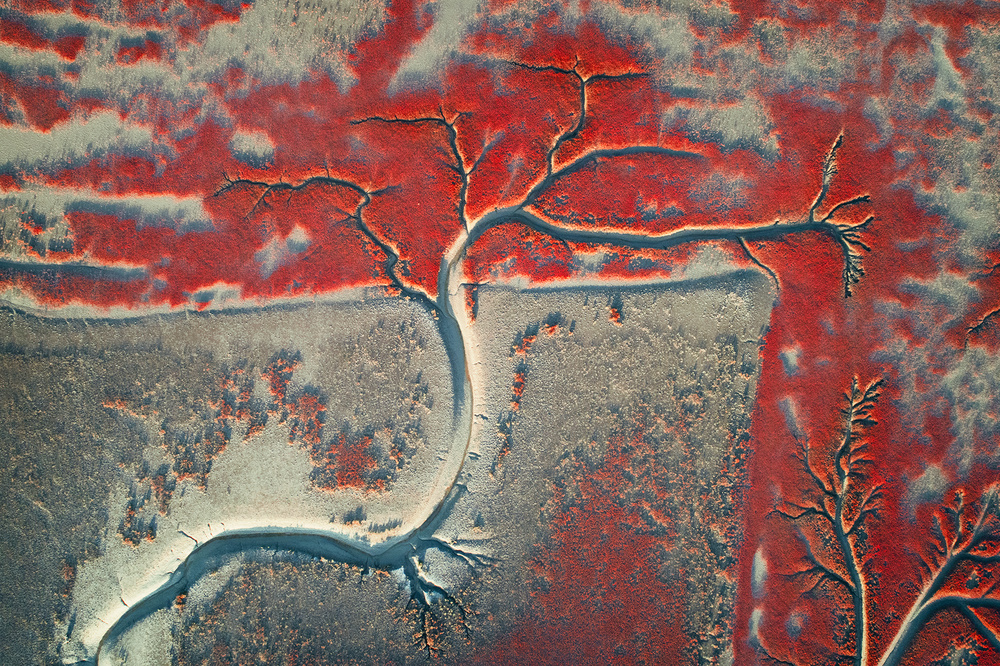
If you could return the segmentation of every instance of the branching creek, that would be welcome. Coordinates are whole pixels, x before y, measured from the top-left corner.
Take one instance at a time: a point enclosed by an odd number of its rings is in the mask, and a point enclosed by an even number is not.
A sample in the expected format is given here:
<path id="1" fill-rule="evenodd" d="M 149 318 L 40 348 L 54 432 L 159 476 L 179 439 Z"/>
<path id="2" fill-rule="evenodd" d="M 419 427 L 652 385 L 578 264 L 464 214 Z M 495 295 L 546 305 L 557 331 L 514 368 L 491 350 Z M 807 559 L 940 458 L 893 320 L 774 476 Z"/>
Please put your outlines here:
<path id="1" fill-rule="evenodd" d="M 824 164 L 820 193 L 802 220 L 747 226 L 684 227 L 658 235 L 612 229 L 570 228 L 551 222 L 537 200 L 560 179 L 598 162 L 645 155 L 697 160 L 705 158 L 696 153 L 674 150 L 655 145 L 593 149 L 557 168 L 556 157 L 560 147 L 577 137 L 586 119 L 587 88 L 592 82 L 634 77 L 636 75 L 583 77 L 574 70 L 559 70 L 576 78 L 581 89 L 578 122 L 558 136 L 547 153 L 543 174 L 518 204 L 492 210 L 474 221 L 466 218 L 468 180 L 482 161 L 482 154 L 470 164 L 458 146 L 456 124 L 462 116 L 447 117 L 442 109 L 439 115 L 406 119 L 370 117 L 355 122 L 422 124 L 446 133 L 454 168 L 462 180 L 458 210 L 462 229 L 441 261 L 434 296 L 403 281 L 394 270 L 400 258 L 397 250 L 372 230 L 363 215 L 371 200 L 392 190 L 368 190 L 362 185 L 326 174 L 313 176 L 297 184 L 226 178 L 216 197 L 236 188 L 248 188 L 261 193 L 249 215 L 278 191 L 290 196 L 307 188 L 331 188 L 351 190 L 360 199 L 349 221 L 385 254 L 384 271 L 389 288 L 420 303 L 435 322 L 447 352 L 454 399 L 450 453 L 439 471 L 424 513 L 409 523 L 409 527 L 372 546 L 332 530 L 278 528 L 271 526 L 224 530 L 203 541 L 190 540 L 187 553 L 179 552 L 180 564 L 159 588 L 124 608 L 95 644 L 83 644 L 87 656 L 77 664 L 106 664 L 108 655 L 101 655 L 140 620 L 172 604 L 176 597 L 196 582 L 219 557 L 259 548 L 285 550 L 368 568 L 403 571 L 409 581 L 412 598 L 426 607 L 440 599 L 450 599 L 449 592 L 421 573 L 418 556 L 430 548 L 468 560 L 483 557 L 480 553 L 465 553 L 433 536 L 462 490 L 461 479 L 475 433 L 473 425 L 479 383 L 470 368 L 478 368 L 463 292 L 464 262 L 468 251 L 484 233 L 501 225 L 517 223 L 560 242 L 601 245 L 632 249 L 664 249 L 692 243 L 729 242 L 778 283 L 777 275 L 753 256 L 746 242 L 777 241 L 792 235 L 815 232 L 831 238 L 843 253 L 845 296 L 862 273 L 859 249 L 867 249 L 859 236 L 872 218 L 859 224 L 837 223 L 833 216 L 845 207 L 868 202 L 866 194 L 832 206 L 825 215 L 818 215 L 835 172 L 834 163 L 842 138 L 838 137 Z M 72 619 L 68 638 L 73 635 Z"/>

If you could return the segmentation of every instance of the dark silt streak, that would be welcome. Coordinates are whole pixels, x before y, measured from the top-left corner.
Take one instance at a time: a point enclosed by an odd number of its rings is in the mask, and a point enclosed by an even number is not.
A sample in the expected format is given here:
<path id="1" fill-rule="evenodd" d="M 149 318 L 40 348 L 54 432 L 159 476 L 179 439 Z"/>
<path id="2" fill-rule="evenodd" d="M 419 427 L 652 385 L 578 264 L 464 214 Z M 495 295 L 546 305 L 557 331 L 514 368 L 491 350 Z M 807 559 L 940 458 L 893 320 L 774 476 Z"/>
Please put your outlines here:
<path id="1" fill-rule="evenodd" d="M 5 274 L 13 276 L 20 275 L 30 275 L 45 278 L 73 277 L 116 282 L 129 282 L 143 279 L 148 276 L 147 270 L 141 267 L 127 268 L 112 266 L 105 266 L 76 263 L 60 263 L 26 262 L 0 258 L 0 275 Z"/>

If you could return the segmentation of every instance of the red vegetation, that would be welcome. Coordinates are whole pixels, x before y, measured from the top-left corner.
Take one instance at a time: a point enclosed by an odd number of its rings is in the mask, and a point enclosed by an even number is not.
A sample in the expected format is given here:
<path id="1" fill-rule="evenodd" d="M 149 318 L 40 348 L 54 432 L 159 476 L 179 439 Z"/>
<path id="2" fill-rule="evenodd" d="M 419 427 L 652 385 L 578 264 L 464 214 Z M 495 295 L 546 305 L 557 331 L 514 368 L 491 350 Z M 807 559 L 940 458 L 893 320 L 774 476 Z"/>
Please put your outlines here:
<path id="1" fill-rule="evenodd" d="M 602 462 L 595 469 L 574 459 L 565 473 L 566 482 L 556 484 L 552 498 L 542 510 L 551 523 L 551 536 L 537 547 L 532 563 L 534 578 L 530 614 L 508 636 L 478 659 L 476 663 L 533 664 L 575 663 L 580 664 L 633 664 L 690 663 L 695 644 L 685 632 L 684 612 L 673 600 L 685 598 L 682 579 L 666 583 L 660 576 L 659 552 L 674 547 L 675 535 L 653 536 L 640 516 L 640 507 L 628 499 L 644 469 L 643 460 L 653 452 L 641 428 L 630 435 L 619 434 L 610 441 Z"/>
<path id="2" fill-rule="evenodd" d="M 18 21 L 9 19 L 0 20 L 0 41 L 26 48 L 38 50 L 46 48 L 50 42 L 30 29 L 29 27 Z"/>
<path id="3" fill-rule="evenodd" d="M 139 44 L 124 46 L 120 47 L 116 55 L 116 59 L 119 63 L 127 65 L 136 63 L 143 59 L 159 60 L 161 57 L 161 48 L 159 43 L 149 39 L 145 39 L 143 43 Z"/>
<path id="4" fill-rule="evenodd" d="M 272 403 L 269 409 L 269 415 L 278 417 L 283 422 L 295 405 L 289 398 L 287 394 L 295 369 L 301 364 L 297 355 L 279 354 L 270 363 L 261 374 L 261 378 L 267 382 L 269 390 L 272 396 Z"/>
<path id="5" fill-rule="evenodd" d="M 378 462 L 369 452 L 372 441 L 372 437 L 361 435 L 354 436 L 341 430 L 337 439 L 324 450 L 313 449 L 312 454 L 313 463 L 319 470 L 317 487 L 328 490 L 339 488 L 360 488 L 372 490 L 384 488 L 384 483 L 381 479 L 373 481 L 369 474 L 378 467 Z"/>
<path id="6" fill-rule="evenodd" d="M 147 224 L 124 213 L 76 211 L 67 214 L 73 250 L 47 253 L 44 259 L 141 269 L 141 274 L 72 272 L 57 266 L 0 265 L 0 286 L 17 288 L 45 304 L 210 306 L 204 291 L 221 282 L 239 288 L 248 300 L 303 296 L 360 286 L 414 289 L 436 298 L 441 259 L 469 221 L 523 201 L 546 176 L 548 154 L 558 136 L 568 137 L 551 156 L 553 172 L 596 150 L 649 144 L 674 152 L 593 159 L 554 181 L 526 207 L 563 229 L 603 229 L 658 234 L 684 227 L 735 227 L 802 220 L 820 187 L 823 160 L 836 136 L 845 136 L 827 201 L 870 194 L 871 204 L 842 211 L 850 223 L 875 215 L 865 234 L 864 279 L 843 299 L 841 249 L 820 231 L 765 241 L 713 243 L 742 266 L 771 268 L 781 289 L 765 341 L 757 395 L 734 628 L 735 664 L 752 664 L 758 657 L 748 638 L 753 610 L 765 607 L 765 630 L 777 636 L 785 620 L 800 612 L 811 618 L 803 655 L 818 656 L 836 630 L 822 600 L 803 600 L 771 576 L 765 603 L 748 592 L 753 555 L 764 540 L 777 554 L 802 551 L 793 533 L 775 537 L 766 513 L 802 483 L 795 457 L 796 435 L 822 440 L 836 432 L 839 395 L 854 376 L 887 378 L 887 395 L 870 436 L 875 478 L 884 483 L 884 522 L 869 528 L 870 549 L 878 554 L 870 605 L 882 614 L 872 650 L 884 647 L 912 599 L 913 568 L 892 566 L 927 535 L 898 525 L 909 518 L 907 484 L 939 461 L 949 484 L 960 482 L 950 452 L 955 439 L 953 406 L 931 392 L 947 369 L 943 358 L 967 346 L 995 353 L 1000 346 L 1000 276 L 993 253 L 974 276 L 966 263 L 942 264 L 944 251 L 967 242 L 924 203 L 947 185 L 930 143 L 964 137 L 969 124 L 954 101 L 934 102 L 936 76 L 903 72 L 909 62 L 931 57 L 935 26 L 944 29 L 944 55 L 960 77 L 969 77 L 970 25 L 996 25 L 1000 10 L 983 3 L 917 3 L 897 32 L 882 2 L 730 0 L 719 28 L 706 17 L 690 18 L 683 27 L 695 75 L 710 79 L 685 86 L 645 40 L 616 33 L 613 22 L 594 19 L 586 1 L 573 21 L 555 7 L 509 27 L 486 21 L 463 36 L 459 56 L 419 84 L 393 78 L 433 24 L 435 13 L 413 0 L 392 2 L 380 30 L 367 33 L 345 56 L 353 88 L 313 70 L 298 83 L 262 82 L 235 66 L 207 86 L 206 97 L 174 102 L 147 91 L 126 102 L 78 97 L 72 86 L 80 53 L 95 47 L 82 36 L 43 34 L 28 17 L 68 9 L 81 18 L 103 20 L 99 4 L 82 0 L 17 0 L 9 6 L 27 18 L 0 20 L 0 42 L 25 51 L 53 50 L 66 61 L 65 81 L 48 76 L 28 82 L 0 72 L 0 123 L 45 133 L 99 108 L 110 108 L 130 123 L 153 129 L 162 153 L 90 155 L 82 164 L 48 164 L 36 173 L 11 166 L 0 177 L 6 192 L 37 184 L 95 191 L 115 201 L 153 194 L 199 199 L 212 224 L 192 230 Z M 619 502 L 632 463 L 626 451 L 644 446 L 639 437 L 613 441 L 601 469 L 579 480 L 580 505 L 553 505 L 553 538 L 536 559 L 538 613 L 507 641 L 503 657 L 609 662 L 689 660 L 670 595 L 649 564 L 656 539 L 635 533 L 633 509 Z M 490 229 L 470 248 L 465 266 L 466 307 L 474 319 L 478 284 L 518 278 L 541 284 L 575 277 L 642 280 L 680 273 L 703 244 L 658 251 L 558 240 L 511 219 Z M 373 434 L 342 432 L 323 450 L 323 401 L 306 392 L 293 400 L 288 389 L 298 360 L 281 356 L 262 372 L 273 398 L 268 413 L 291 424 L 293 438 L 310 446 L 327 487 L 373 487 Z M 209 0 L 125 1 L 123 23 L 172 31 L 181 49 L 198 49 L 211 25 L 238 20 L 248 5 L 230 9 Z M 922 323 L 886 312 L 922 306 L 916 289 L 936 277 L 942 265 L 975 285 L 974 307 L 956 318 L 943 305 Z M 909 370 L 882 354 L 895 341 L 939 347 L 912 383 L 934 403 L 914 416 L 903 401 Z M 966 640 L 967 624 L 943 614 L 920 640 L 929 654 Z M 116 67 L 171 58 L 160 42 L 144 39 L 115 48 Z M 759 72 L 796 48 L 816 72 L 793 84 Z M 246 418 L 247 395 L 234 383 L 217 415 L 221 425 Z M 736 112 L 744 102 L 760 114 L 731 122 L 735 138 L 712 126 L 703 112 Z M 973 498 L 996 474 L 978 458 L 961 480 Z M 985 88 L 966 92 L 976 118 L 992 121 L 993 104 Z M 309 244 L 280 256 L 267 254 L 299 228 Z M 527 378 L 525 366 L 511 378 L 511 412 L 517 412 Z M 234 149 L 245 135 L 263 137 L 260 156 Z M 750 93 L 724 90 L 735 73 L 756 83 Z M 356 186 L 303 185 L 315 177 L 343 178 Z M 537 330 L 512 348 L 512 356 L 527 356 Z M 586 120 L 576 134 L 582 87 L 586 89 Z M 931 506 L 915 511 L 916 525 L 929 525 Z M 517 5 L 507 0 L 490 0 L 494 15 Z M 608 318 L 617 323 L 628 314 L 610 302 Z M 996 443 L 990 433 L 977 435 L 985 448 Z M 797 349 L 794 368 L 781 355 Z"/>
<path id="7" fill-rule="evenodd" d="M 37 33 L 23 23 L 14 19 L 0 20 L 0 41 L 24 48 L 35 50 L 53 50 L 66 60 L 71 62 L 75 60 L 80 51 L 84 48 L 86 40 L 84 36 L 75 34 L 67 34 L 52 40 L 48 39 Z"/>
<path id="8" fill-rule="evenodd" d="M 325 404 L 321 401 L 320 397 L 309 393 L 303 393 L 289 410 L 289 418 L 292 424 L 290 431 L 290 441 L 297 441 L 304 445 L 314 447 L 319 445 L 322 440 L 323 415 L 326 410 Z"/>
<path id="9" fill-rule="evenodd" d="M 69 115 L 64 93 L 49 83 L 42 83 L 38 85 L 33 85 L 16 80 L 4 73 L 0 73 L 0 95 L 11 98 L 17 101 L 29 123 L 36 128 L 43 131 L 47 131 L 57 124 L 68 119 Z"/>
<path id="10" fill-rule="evenodd" d="M 217 411 L 215 421 L 221 427 L 228 438 L 236 424 L 245 424 L 247 429 L 243 440 L 249 440 L 262 432 L 266 424 L 266 415 L 252 405 L 253 381 L 244 367 L 235 367 L 219 378 L 219 387 L 222 391 L 221 401 L 209 405 Z M 281 385 L 282 379 L 276 376 L 278 372 L 273 364 L 265 372 L 263 378 L 268 379 L 272 391 L 276 389 L 275 382 Z M 278 390 L 287 391 L 287 383 Z"/>

